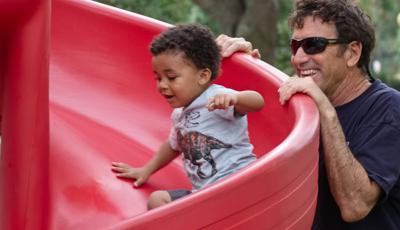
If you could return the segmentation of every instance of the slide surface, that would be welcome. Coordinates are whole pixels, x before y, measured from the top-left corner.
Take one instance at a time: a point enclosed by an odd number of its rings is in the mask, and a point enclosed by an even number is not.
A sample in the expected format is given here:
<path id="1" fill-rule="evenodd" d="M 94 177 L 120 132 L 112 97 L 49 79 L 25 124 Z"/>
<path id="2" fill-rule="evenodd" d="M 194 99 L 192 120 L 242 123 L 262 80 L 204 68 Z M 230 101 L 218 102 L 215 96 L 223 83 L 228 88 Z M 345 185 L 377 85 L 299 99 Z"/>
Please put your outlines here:
<path id="1" fill-rule="evenodd" d="M 169 25 L 152 19 L 85 0 L 54 0 L 52 4 L 49 89 L 50 130 L 49 187 L 49 214 L 49 229 L 268 229 L 307 229 L 311 225 L 316 203 L 318 158 L 318 114 L 312 101 L 304 95 L 297 95 L 285 106 L 279 105 L 277 88 L 288 77 L 268 64 L 244 54 L 237 54 L 223 61 L 222 74 L 216 82 L 238 90 L 249 89 L 258 91 L 264 96 L 266 104 L 262 111 L 249 115 L 249 134 L 259 160 L 254 164 L 199 192 L 152 211 L 146 211 L 146 201 L 151 192 L 158 189 L 191 188 L 178 159 L 158 172 L 143 186 L 138 189 L 133 188 L 132 182 L 118 179 L 110 169 L 111 161 L 123 161 L 135 166 L 141 166 L 148 160 L 168 135 L 171 109 L 157 91 L 150 63 L 151 58 L 148 48 L 151 39 Z"/>

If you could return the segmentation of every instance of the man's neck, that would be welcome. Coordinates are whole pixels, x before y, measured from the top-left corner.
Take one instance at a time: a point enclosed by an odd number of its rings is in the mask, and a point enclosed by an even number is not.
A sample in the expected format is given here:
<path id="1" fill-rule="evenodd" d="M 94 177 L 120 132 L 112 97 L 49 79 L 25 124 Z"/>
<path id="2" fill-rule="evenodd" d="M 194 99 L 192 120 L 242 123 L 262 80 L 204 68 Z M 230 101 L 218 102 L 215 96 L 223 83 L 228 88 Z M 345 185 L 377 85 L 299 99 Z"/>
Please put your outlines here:
<path id="1" fill-rule="evenodd" d="M 359 96 L 368 89 L 371 84 L 367 78 L 362 74 L 358 73 L 354 75 L 349 74 L 344 81 L 340 84 L 336 90 L 329 98 L 334 107 L 340 106 L 349 102 L 353 100 Z"/>

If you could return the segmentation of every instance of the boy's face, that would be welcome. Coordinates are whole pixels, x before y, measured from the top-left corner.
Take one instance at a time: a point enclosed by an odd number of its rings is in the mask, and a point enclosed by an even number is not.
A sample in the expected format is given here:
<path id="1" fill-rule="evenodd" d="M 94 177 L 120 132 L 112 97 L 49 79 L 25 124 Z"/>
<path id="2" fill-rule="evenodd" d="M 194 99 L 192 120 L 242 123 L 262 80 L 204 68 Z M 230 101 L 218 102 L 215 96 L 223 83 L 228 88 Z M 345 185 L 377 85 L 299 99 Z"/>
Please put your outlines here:
<path id="1" fill-rule="evenodd" d="M 186 58 L 182 52 L 165 52 L 152 57 L 152 65 L 153 71 L 156 77 L 157 87 L 160 93 L 173 108 L 184 107 L 188 105 L 203 92 L 210 79 L 209 75 L 210 71 L 207 69 L 198 70 L 193 63 Z"/>

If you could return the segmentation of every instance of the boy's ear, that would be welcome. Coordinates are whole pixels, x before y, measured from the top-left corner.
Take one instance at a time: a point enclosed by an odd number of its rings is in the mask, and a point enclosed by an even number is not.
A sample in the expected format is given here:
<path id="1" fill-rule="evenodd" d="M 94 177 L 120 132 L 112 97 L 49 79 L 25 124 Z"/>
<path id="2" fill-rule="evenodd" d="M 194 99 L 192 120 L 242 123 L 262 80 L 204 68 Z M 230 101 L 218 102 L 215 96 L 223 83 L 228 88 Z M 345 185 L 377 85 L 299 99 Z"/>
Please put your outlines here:
<path id="1" fill-rule="evenodd" d="M 209 83 L 211 79 L 211 75 L 212 73 L 210 69 L 209 68 L 205 68 L 201 70 L 200 69 L 200 73 L 199 77 L 198 82 L 200 85 L 204 85 Z"/>

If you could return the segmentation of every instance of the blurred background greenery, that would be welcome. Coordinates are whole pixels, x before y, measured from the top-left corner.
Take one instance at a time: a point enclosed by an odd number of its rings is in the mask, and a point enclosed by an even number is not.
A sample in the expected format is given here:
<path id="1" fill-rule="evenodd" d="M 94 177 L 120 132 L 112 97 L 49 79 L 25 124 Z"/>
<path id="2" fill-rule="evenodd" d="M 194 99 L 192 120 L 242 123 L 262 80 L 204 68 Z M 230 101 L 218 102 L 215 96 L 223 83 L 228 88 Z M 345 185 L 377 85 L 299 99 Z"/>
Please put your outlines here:
<path id="1" fill-rule="evenodd" d="M 288 16 L 293 6 L 293 0 L 174 0 L 95 0 L 100 2 L 167 22 L 172 24 L 194 22 L 204 24 L 210 27 L 216 35 L 223 33 L 232 36 L 244 37 L 253 43 L 254 47 L 259 48 L 261 52 L 263 60 L 275 66 L 289 75 L 293 74 L 290 64 L 290 55 L 288 44 L 290 33 L 287 23 Z M 358 0 L 359 4 L 366 10 L 371 17 L 376 30 L 377 44 L 372 56 L 371 69 L 374 77 L 400 90 L 400 0 Z"/>

